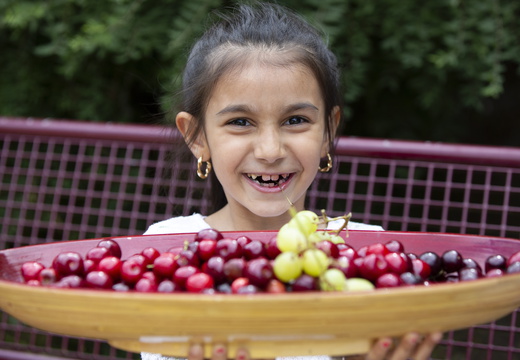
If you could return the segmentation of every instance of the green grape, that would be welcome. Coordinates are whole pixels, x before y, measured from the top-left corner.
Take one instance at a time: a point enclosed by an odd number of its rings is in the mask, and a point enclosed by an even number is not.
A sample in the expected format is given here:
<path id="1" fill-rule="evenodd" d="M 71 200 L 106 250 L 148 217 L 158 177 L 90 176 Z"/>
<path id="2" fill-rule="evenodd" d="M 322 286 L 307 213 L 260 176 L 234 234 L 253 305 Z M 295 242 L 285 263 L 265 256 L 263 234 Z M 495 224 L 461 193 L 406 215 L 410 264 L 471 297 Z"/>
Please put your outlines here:
<path id="1" fill-rule="evenodd" d="M 345 242 L 345 240 L 339 235 L 335 234 L 331 234 L 329 240 L 334 243 L 337 244 L 344 244 Z"/>
<path id="2" fill-rule="evenodd" d="M 309 210 L 302 210 L 295 214 L 288 224 L 297 228 L 307 236 L 316 231 L 318 227 L 319 222 L 319 218 L 317 214 Z"/>
<path id="3" fill-rule="evenodd" d="M 327 270 L 320 278 L 320 289 L 323 291 L 344 291 L 346 288 L 346 278 L 343 272 L 338 269 L 333 268 Z"/>
<path id="4" fill-rule="evenodd" d="M 281 252 L 290 252 L 299 253 L 304 250 L 308 248 L 308 241 L 306 236 L 299 229 L 294 227 L 287 223 L 278 231 L 277 236 L 277 246 Z"/>
<path id="5" fill-rule="evenodd" d="M 330 264 L 330 260 L 326 254 L 322 250 L 316 249 L 307 249 L 303 254 L 303 271 L 307 274 L 311 276 L 317 277 L 326 271 Z"/>
<path id="6" fill-rule="evenodd" d="M 367 291 L 372 290 L 376 287 L 368 280 L 363 278 L 350 278 L 345 281 L 347 291 Z"/>
<path id="7" fill-rule="evenodd" d="M 331 240 L 331 236 L 334 236 L 329 233 L 330 232 L 324 231 L 316 231 L 307 236 L 310 243 L 316 243 L 325 240 Z"/>
<path id="8" fill-rule="evenodd" d="M 273 270 L 275 275 L 280 281 L 285 282 L 289 282 L 296 279 L 302 274 L 302 263 L 300 257 L 296 253 L 290 252 L 283 252 L 276 257 L 273 264 Z"/>

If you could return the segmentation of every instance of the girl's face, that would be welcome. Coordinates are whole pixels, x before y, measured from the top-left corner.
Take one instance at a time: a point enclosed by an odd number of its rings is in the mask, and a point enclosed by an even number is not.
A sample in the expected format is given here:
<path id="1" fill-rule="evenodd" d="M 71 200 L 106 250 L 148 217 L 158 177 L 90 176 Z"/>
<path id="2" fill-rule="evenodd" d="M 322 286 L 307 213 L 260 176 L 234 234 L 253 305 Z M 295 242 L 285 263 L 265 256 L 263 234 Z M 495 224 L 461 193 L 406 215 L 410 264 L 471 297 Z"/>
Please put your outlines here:
<path id="1" fill-rule="evenodd" d="M 309 70 L 299 65 L 275 66 L 254 64 L 241 70 L 223 77 L 216 86 L 209 101 L 205 116 L 205 138 L 193 149 L 196 156 L 203 156 L 203 160 L 211 159 L 214 171 L 223 188 L 233 215 L 241 217 L 277 217 L 286 213 L 290 205 L 285 194 L 298 209 L 303 209 L 306 192 L 316 175 L 321 160 L 328 152 L 328 141 L 325 131 L 324 104 L 317 81 Z"/>

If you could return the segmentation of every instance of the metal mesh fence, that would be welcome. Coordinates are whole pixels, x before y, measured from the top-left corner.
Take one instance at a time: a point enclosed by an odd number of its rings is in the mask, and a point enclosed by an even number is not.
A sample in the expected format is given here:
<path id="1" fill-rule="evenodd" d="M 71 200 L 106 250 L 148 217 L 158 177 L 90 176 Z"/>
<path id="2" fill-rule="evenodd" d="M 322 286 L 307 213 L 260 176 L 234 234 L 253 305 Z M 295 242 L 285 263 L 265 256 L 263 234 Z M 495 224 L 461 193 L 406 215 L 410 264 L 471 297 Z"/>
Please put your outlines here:
<path id="1" fill-rule="evenodd" d="M 141 234 L 151 223 L 173 216 L 207 211 L 209 194 L 208 183 L 196 178 L 194 159 L 172 158 L 171 152 L 176 135 L 156 126 L 118 125 L 60 121 L 0 118 L 0 249 L 55 241 Z M 520 238 L 520 149 L 345 138 L 340 139 L 335 157 L 335 171 L 320 175 L 308 192 L 308 208 L 315 211 L 326 209 L 329 216 L 352 212 L 355 221 L 381 225 L 387 230 L 448 232 Z M 0 349 L 34 358 L 39 354 L 63 358 L 86 359 L 138 359 L 138 355 L 117 350 L 102 341 L 58 336 L 28 327 L 0 311 Z M 433 355 L 433 359 L 520 359 L 520 321 L 517 311 L 493 323 L 448 333 Z"/>

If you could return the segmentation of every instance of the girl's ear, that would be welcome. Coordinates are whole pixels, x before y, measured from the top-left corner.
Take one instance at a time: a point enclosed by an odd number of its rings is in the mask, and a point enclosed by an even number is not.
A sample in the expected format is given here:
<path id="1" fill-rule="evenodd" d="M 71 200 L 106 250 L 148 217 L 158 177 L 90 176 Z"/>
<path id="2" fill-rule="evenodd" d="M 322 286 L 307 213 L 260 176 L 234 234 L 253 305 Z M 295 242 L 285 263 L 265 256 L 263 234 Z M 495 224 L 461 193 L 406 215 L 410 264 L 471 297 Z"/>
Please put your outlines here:
<path id="1" fill-rule="evenodd" d="M 179 112 L 176 117 L 176 125 L 178 129 L 182 135 L 186 143 L 189 147 L 191 151 L 196 158 L 202 157 L 202 161 L 206 161 L 210 159 L 210 155 L 205 136 L 203 130 L 197 138 L 192 139 L 193 134 L 193 130 L 196 126 L 196 119 L 190 114 L 186 112 Z"/>
<path id="2" fill-rule="evenodd" d="M 341 118 L 341 113 L 340 106 L 335 106 L 332 110 L 331 114 L 330 123 L 332 127 L 330 134 L 332 135 L 333 139 L 329 139 L 329 134 L 326 134 L 326 136 L 322 149 L 322 157 L 326 156 L 326 154 L 332 149 L 329 149 L 329 145 L 331 141 L 335 138 L 340 122 Z"/>

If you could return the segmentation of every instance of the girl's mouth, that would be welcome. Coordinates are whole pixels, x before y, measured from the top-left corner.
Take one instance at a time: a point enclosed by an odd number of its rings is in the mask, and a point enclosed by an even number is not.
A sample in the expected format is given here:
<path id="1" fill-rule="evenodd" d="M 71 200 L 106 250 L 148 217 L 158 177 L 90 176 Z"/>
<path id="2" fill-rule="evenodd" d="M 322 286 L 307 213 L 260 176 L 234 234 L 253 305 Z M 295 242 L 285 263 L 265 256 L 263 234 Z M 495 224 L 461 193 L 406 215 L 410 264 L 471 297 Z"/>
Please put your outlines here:
<path id="1" fill-rule="evenodd" d="M 289 180 L 292 174 L 257 174 L 249 173 L 245 175 L 248 177 L 248 178 L 261 186 L 271 188 L 275 187 L 279 187 Z"/>

